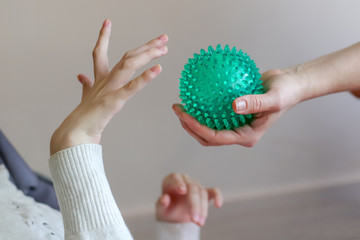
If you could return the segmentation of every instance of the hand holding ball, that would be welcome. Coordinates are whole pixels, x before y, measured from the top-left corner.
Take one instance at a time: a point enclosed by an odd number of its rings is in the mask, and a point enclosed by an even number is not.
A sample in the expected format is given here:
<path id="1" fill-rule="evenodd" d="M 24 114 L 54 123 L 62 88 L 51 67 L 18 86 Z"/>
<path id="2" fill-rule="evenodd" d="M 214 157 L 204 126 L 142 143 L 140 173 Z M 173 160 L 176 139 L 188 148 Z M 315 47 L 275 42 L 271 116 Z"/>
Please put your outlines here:
<path id="1" fill-rule="evenodd" d="M 194 54 L 194 58 L 190 58 L 181 74 L 180 83 L 180 97 L 187 112 L 201 123 L 213 129 L 221 130 L 224 129 L 233 129 L 250 123 L 253 119 L 253 114 L 243 115 L 236 114 L 232 108 L 232 102 L 237 98 L 244 95 L 264 93 L 262 83 L 260 79 L 261 75 L 254 61 L 245 53 L 242 50 L 238 51 L 235 47 L 230 50 L 227 44 L 223 50 L 219 44 L 215 50 L 210 45 L 207 52 L 201 48 L 200 54 Z"/>

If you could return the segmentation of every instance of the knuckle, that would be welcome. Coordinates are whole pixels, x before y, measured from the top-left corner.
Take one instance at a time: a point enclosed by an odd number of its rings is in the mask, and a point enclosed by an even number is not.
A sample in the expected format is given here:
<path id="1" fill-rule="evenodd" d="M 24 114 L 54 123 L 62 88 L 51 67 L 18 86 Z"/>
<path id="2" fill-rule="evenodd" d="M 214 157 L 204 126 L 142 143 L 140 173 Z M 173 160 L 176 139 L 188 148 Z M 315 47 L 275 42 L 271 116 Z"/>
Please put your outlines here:
<path id="1" fill-rule="evenodd" d="M 191 208 L 194 210 L 198 211 L 200 207 L 199 204 L 200 206 L 199 201 L 199 196 L 195 193 L 194 192 L 191 198 L 190 197 L 191 204 Z"/>
<path id="2" fill-rule="evenodd" d="M 200 188 L 200 184 L 198 180 L 195 179 L 192 181 L 194 186 L 198 188 Z"/>
<path id="3" fill-rule="evenodd" d="M 254 147 L 257 142 L 259 141 L 260 137 L 257 135 L 254 136 L 245 143 L 239 145 L 242 145 L 246 147 L 250 148 Z"/>
<path id="4" fill-rule="evenodd" d="M 149 51 L 149 55 L 153 56 L 158 54 L 159 50 L 156 48 L 151 48 Z"/>
<path id="5" fill-rule="evenodd" d="M 97 46 L 93 49 L 92 54 L 92 55 L 94 58 L 99 55 L 99 49 Z"/>
<path id="6" fill-rule="evenodd" d="M 129 82 L 128 82 L 125 87 L 126 89 L 132 91 L 130 90 L 134 90 L 137 89 L 138 85 L 138 82 L 134 80 L 133 80 Z"/>
<path id="7" fill-rule="evenodd" d="M 110 111 L 119 111 L 124 105 L 126 101 L 127 100 L 121 97 L 119 98 L 117 94 L 109 94 L 107 95 L 102 97 L 98 102 L 102 108 L 108 109 Z"/>
<path id="8" fill-rule="evenodd" d="M 159 44 L 159 40 L 158 39 L 155 39 L 151 40 L 145 45 L 149 46 L 153 46 L 157 44 L 158 42 Z"/>
<path id="9" fill-rule="evenodd" d="M 285 107 L 286 101 L 283 97 L 279 96 L 278 101 L 277 99 L 277 104 L 274 105 L 274 109 L 275 111 L 279 111 L 283 109 Z"/>
<path id="10" fill-rule="evenodd" d="M 103 97 L 99 102 L 99 103 L 103 108 L 107 109 L 111 108 L 110 109 L 114 107 L 115 104 L 113 100 L 110 96 L 105 96 L 107 97 Z"/>
<path id="11" fill-rule="evenodd" d="M 150 70 L 143 72 L 142 77 L 145 81 L 148 81 L 152 79 L 153 78 L 154 78 L 152 74 L 151 70 Z"/>
<path id="12" fill-rule="evenodd" d="M 174 172 L 173 172 L 169 174 L 169 177 L 175 179 L 179 178 L 178 177 L 178 173 Z"/>
<path id="13" fill-rule="evenodd" d="M 196 185 L 195 186 L 194 182 L 191 181 L 190 185 L 189 186 L 190 190 L 195 193 L 199 190 L 198 189 Z"/>
<path id="14" fill-rule="evenodd" d="M 123 59 L 126 59 L 130 57 L 131 55 L 131 51 L 126 52 L 123 56 Z"/>
<path id="15" fill-rule="evenodd" d="M 199 211 L 199 207 L 197 203 L 192 202 L 190 208 L 192 213 L 198 213 Z"/>
<path id="16" fill-rule="evenodd" d="M 159 52 L 161 52 L 156 48 L 151 48 L 147 50 L 148 51 L 143 52 L 143 56 L 146 58 L 150 58 L 149 59 L 159 56 Z"/>
<path id="17" fill-rule="evenodd" d="M 184 173 L 182 175 L 184 179 L 190 180 L 190 176 L 189 178 L 188 174 Z"/>
<path id="18" fill-rule="evenodd" d="M 259 112 L 262 108 L 262 102 L 260 98 L 256 97 L 255 97 L 252 102 L 252 106 L 251 107 L 252 111 L 257 112 Z"/>
<path id="19" fill-rule="evenodd" d="M 135 68 L 136 64 L 135 60 L 132 58 L 126 58 L 123 62 L 123 67 L 126 68 L 132 69 Z"/>

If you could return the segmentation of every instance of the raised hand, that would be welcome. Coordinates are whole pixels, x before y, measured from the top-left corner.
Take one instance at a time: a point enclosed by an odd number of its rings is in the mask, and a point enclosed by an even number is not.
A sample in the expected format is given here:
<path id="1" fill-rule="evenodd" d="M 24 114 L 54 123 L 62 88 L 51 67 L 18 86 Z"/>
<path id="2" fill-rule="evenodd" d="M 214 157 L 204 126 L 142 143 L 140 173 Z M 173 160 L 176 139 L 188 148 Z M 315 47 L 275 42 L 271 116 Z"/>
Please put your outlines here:
<path id="1" fill-rule="evenodd" d="M 162 35 L 135 49 L 127 52 L 110 72 L 109 69 L 109 63 L 107 54 L 111 30 L 111 22 L 107 18 L 104 22 L 100 31 L 99 38 L 93 51 L 94 73 L 94 81 L 84 75 L 80 74 L 77 79 L 83 84 L 83 90 L 82 99 L 80 103 L 54 133 L 51 141 L 50 148 L 51 154 L 63 149 L 80 144 L 87 143 L 99 143 L 103 130 L 116 113 L 120 111 L 124 105 L 134 94 L 142 89 L 146 84 L 157 76 L 163 70 L 159 64 L 146 70 L 140 75 L 134 78 L 135 72 L 152 60 L 166 54 L 168 37 L 166 35 Z"/>

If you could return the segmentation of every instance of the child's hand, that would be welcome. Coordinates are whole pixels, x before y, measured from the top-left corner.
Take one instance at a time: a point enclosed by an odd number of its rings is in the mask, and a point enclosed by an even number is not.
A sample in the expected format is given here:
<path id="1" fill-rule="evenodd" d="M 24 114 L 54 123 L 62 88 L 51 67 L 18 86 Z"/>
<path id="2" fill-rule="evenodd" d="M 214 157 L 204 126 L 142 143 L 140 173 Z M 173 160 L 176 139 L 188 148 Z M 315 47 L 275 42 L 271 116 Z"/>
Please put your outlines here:
<path id="1" fill-rule="evenodd" d="M 156 217 L 158 221 L 179 223 L 190 222 L 194 222 L 200 226 L 204 226 L 208 213 L 209 200 L 210 202 L 214 198 L 214 206 L 218 208 L 222 206 L 223 200 L 221 191 L 216 188 L 209 188 L 207 189 L 201 186 L 198 182 L 191 179 L 185 174 L 173 173 L 164 178 L 162 185 L 162 194 L 159 198 L 156 204 Z"/>
<path id="2" fill-rule="evenodd" d="M 94 81 L 84 75 L 79 75 L 78 80 L 83 84 L 83 91 L 81 103 L 75 109 L 64 121 L 58 129 L 54 133 L 51 142 L 50 150 L 52 154 L 60 150 L 80 144 L 89 143 L 99 143 L 103 130 L 115 114 L 119 112 L 127 101 L 138 91 L 145 87 L 147 83 L 153 79 L 162 71 L 160 64 L 146 70 L 140 75 L 134 78 L 134 72 L 156 58 L 161 57 L 167 53 L 167 48 L 166 44 L 168 40 L 167 35 L 162 35 L 135 49 L 127 52 L 111 71 L 108 70 L 109 65 L 107 53 L 111 29 L 111 24 L 110 20 L 105 20 L 102 26 L 97 43 L 93 51 L 94 73 Z"/>

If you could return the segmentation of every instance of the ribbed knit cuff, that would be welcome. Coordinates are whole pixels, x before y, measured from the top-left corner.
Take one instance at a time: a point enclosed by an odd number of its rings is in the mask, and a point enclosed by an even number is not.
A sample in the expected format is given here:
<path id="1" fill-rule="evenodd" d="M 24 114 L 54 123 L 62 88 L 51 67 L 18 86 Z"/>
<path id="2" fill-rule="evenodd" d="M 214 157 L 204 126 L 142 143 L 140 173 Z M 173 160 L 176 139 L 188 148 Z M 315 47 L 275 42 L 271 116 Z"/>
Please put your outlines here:
<path id="1" fill-rule="evenodd" d="M 121 234 L 121 239 L 132 239 L 130 232 L 126 226 L 114 199 L 104 171 L 102 159 L 102 146 L 95 144 L 84 144 L 60 151 L 51 156 L 49 160 L 49 165 L 64 222 L 65 236 L 89 235 L 100 236 L 117 234 L 112 239 L 118 239 Z"/>
<path id="2" fill-rule="evenodd" d="M 200 227 L 193 223 L 175 223 L 157 222 L 157 228 L 156 232 L 157 236 L 156 240 L 200 240 Z"/>

